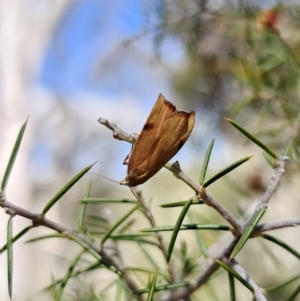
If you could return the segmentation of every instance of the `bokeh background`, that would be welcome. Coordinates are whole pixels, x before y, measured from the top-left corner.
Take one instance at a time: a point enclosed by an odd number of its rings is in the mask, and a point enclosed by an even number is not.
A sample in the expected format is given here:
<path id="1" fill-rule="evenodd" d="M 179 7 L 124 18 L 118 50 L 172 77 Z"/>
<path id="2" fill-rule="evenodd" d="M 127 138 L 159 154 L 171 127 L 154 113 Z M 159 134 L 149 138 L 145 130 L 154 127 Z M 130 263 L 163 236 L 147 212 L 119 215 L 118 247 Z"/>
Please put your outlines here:
<path id="1" fill-rule="evenodd" d="M 19 129 L 29 115 L 29 122 L 19 155 L 7 191 L 9 201 L 38 213 L 51 197 L 73 176 L 86 166 L 97 161 L 93 171 L 69 192 L 49 214 L 49 218 L 70 227 L 75 227 L 75 217 L 78 210 L 78 201 L 88 181 L 93 180 L 92 196 L 132 197 L 129 189 L 108 181 L 97 174 L 119 181 L 126 176 L 126 167 L 121 164 L 130 150 L 130 145 L 113 139 L 110 131 L 97 123 L 99 117 L 107 118 L 129 134 L 140 130 L 160 92 L 179 109 L 196 112 L 196 125 L 189 140 L 174 160 L 179 160 L 184 171 L 197 181 L 206 148 L 213 137 L 215 144 L 209 171 L 210 175 L 243 156 L 254 155 L 252 160 L 211 188 L 211 193 L 235 214 L 243 219 L 264 190 L 272 172 L 258 149 L 252 145 L 224 120 L 224 116 L 232 118 L 253 133 L 280 155 L 287 149 L 291 159 L 281 189 L 273 199 L 265 220 L 298 216 L 300 209 L 298 203 L 299 161 L 300 7 L 299 1 L 169 0 L 152 1 L 118 0 L 105 1 L 93 0 L 0 0 L 0 175 L 3 173 Z M 76 253 L 71 245 L 52 241 L 45 241 L 30 245 L 25 243 L 26 238 L 51 232 L 45 229 L 36 229 L 15 245 L 14 286 L 15 300 L 53 300 L 42 289 L 54 278 L 64 275 L 69 259 Z M 279 251 L 264 261 L 267 247 L 250 242 L 240 259 L 261 286 L 268 286 L 278 279 L 278 269 L 285 277 L 299 270 L 299 263 L 292 258 L 281 261 Z M 193 192 L 166 171 L 162 171 L 142 186 L 144 197 L 152 200 L 153 212 L 158 224 L 173 224 L 179 211 L 171 211 L 166 222 L 165 213 L 157 204 L 188 199 Z M 7 288 L 6 257 L 4 252 L 0 258 L 0 300 L 8 300 Z M 121 215 L 124 207 L 101 207 L 99 213 L 114 221 Z M 296 229 L 286 231 L 281 230 L 277 233 L 295 248 L 299 247 Z M 221 218 L 211 210 L 205 208 L 195 214 L 199 220 L 221 222 Z M 1 245 L 5 243 L 7 216 L 2 209 L 0 213 Z M 14 227 L 15 234 L 30 223 L 16 216 Z M 186 240 L 191 252 L 197 253 L 188 234 L 180 238 Z M 213 242 L 219 235 L 208 232 L 207 240 Z M 136 257 L 128 245 L 129 260 Z M 250 255 L 254 261 L 246 260 Z M 218 298 L 218 293 L 211 300 Z M 147 225 L 142 222 L 139 227 Z"/>

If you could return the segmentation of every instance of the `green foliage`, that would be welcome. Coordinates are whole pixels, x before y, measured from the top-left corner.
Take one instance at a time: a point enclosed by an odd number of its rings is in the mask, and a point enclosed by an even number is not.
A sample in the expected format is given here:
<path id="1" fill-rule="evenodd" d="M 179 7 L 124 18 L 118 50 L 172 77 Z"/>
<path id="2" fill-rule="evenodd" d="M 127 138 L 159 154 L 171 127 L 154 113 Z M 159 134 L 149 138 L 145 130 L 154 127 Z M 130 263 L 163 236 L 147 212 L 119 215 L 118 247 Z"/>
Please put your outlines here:
<path id="1" fill-rule="evenodd" d="M 260 256 L 261 262 L 270 261 L 277 257 L 277 250 L 292 256 L 295 261 L 300 259 L 299 251 L 288 240 L 264 233 L 268 231 L 300 225 L 300 218 L 290 218 L 280 221 L 260 222 L 266 217 L 269 203 L 277 189 L 284 174 L 287 158 L 276 154 L 289 154 L 294 162 L 300 163 L 299 120 L 300 45 L 299 30 L 299 7 L 279 6 L 270 10 L 263 10 L 244 3 L 231 6 L 230 1 L 221 8 L 211 11 L 204 1 L 177 0 L 173 1 L 159 1 L 159 25 L 155 38 L 157 50 L 164 39 L 171 36 L 181 41 L 185 50 L 186 60 L 172 75 L 172 84 L 180 97 L 193 101 L 207 113 L 216 112 L 217 117 L 210 123 L 221 125 L 223 136 L 234 146 L 244 140 L 261 148 L 272 170 L 272 176 L 266 163 L 262 168 L 269 180 L 267 186 L 260 185 L 260 197 L 250 205 L 241 201 L 250 195 L 242 192 L 243 177 L 232 190 L 235 199 L 230 201 L 231 210 L 224 205 L 227 195 L 221 191 L 219 201 L 211 195 L 210 184 L 217 185 L 252 157 L 243 157 L 216 173 L 211 162 L 214 140 L 204 140 L 210 142 L 201 165 L 196 162 L 200 175 L 198 181 L 191 179 L 179 169 L 173 173 L 194 191 L 183 200 L 176 199 L 160 205 L 166 217 L 164 225 L 156 225 L 140 191 L 136 193 L 137 199 L 115 198 L 93 195 L 93 186 L 90 181 L 78 203 L 77 226 L 71 229 L 57 223 L 45 216 L 64 195 L 86 175 L 93 165 L 84 168 L 57 192 L 40 212 L 36 213 L 15 205 L 5 193 L 26 128 L 27 120 L 19 132 L 3 177 L 0 195 L 0 205 L 9 216 L 7 227 L 7 242 L 0 250 L 0 255 L 7 254 L 8 295 L 12 298 L 13 290 L 14 244 L 34 228 L 41 227 L 49 229 L 50 234 L 37 235 L 28 241 L 42 244 L 45 240 L 56 239 L 69 241 L 72 247 L 79 249 L 74 256 L 73 252 L 64 255 L 68 265 L 61 277 L 53 277 L 52 283 L 45 289 L 56 300 L 208 300 L 210 295 L 215 300 L 242 300 L 244 289 L 257 300 L 274 300 L 272 292 L 276 291 L 282 300 L 296 300 L 300 290 L 299 285 L 289 289 L 295 282 L 299 282 L 300 274 L 287 267 L 288 275 L 263 270 L 263 280 L 253 273 L 247 273 L 246 268 L 259 270 L 259 261 L 249 246 L 254 241 L 260 243 L 265 240 L 272 242 L 275 249 L 270 247 Z M 12 223 L 15 216 L 29 220 L 30 224 L 14 236 Z M 121 208 L 121 217 L 105 215 L 102 210 L 115 207 Z M 272 263 L 270 270 L 289 266 L 283 258 L 279 256 L 278 263 Z M 228 120 L 238 131 L 223 125 L 223 115 L 232 117 Z M 100 287 L 92 282 L 94 276 L 108 282 Z M 210 217 L 206 212 L 207 208 L 214 211 L 223 222 Z M 213 176 L 206 180 L 208 172 L 214 172 Z M 148 227 L 140 226 L 140 222 L 147 223 Z M 285 197 L 293 198 L 285 190 Z M 226 272 L 229 280 L 222 278 Z M 181 207 L 179 214 L 174 207 Z M 173 224 L 171 217 L 177 219 Z"/>
<path id="2" fill-rule="evenodd" d="M 234 268 L 237 264 L 234 257 L 243 250 L 245 244 L 251 238 L 259 235 L 299 258 L 299 253 L 286 243 L 267 234 L 260 233 L 261 227 L 259 223 L 267 208 L 267 204 L 278 186 L 279 181 L 283 174 L 286 157 L 278 157 L 276 165 L 269 186 L 258 205 L 246 222 L 242 223 L 236 220 L 230 212 L 208 194 L 207 189 L 210 183 L 219 181 L 225 176 L 248 160 L 250 157 L 239 160 L 219 172 L 209 180 L 205 182 L 205 175 L 209 167 L 209 160 L 213 146 L 212 142 L 207 150 L 201 173 L 200 182 L 204 186 L 198 186 L 178 169 L 176 176 L 192 187 L 196 192 L 195 196 L 184 202 L 175 202 L 161 207 L 167 210 L 181 205 L 182 209 L 175 224 L 170 226 L 156 226 L 152 216 L 146 209 L 141 193 L 137 193 L 138 200 L 110 198 L 99 198 L 91 197 L 92 186 L 90 181 L 80 201 L 78 219 L 78 226 L 75 231 L 66 228 L 53 222 L 45 217 L 45 213 L 52 209 L 59 199 L 67 192 L 91 169 L 92 165 L 85 168 L 74 177 L 49 201 L 40 214 L 33 213 L 22 208 L 18 207 L 7 201 L 7 196 L 1 191 L 1 205 L 10 216 L 7 228 L 7 242 L 1 249 L 1 253 L 7 251 L 8 275 L 8 294 L 12 298 L 13 276 L 13 244 L 21 238 L 36 226 L 43 226 L 54 230 L 57 234 L 44 235 L 27 241 L 36 242 L 51 238 L 69 239 L 79 245 L 80 251 L 71 262 L 64 276 L 59 279 L 53 279 L 53 283 L 46 289 L 53 294 L 54 300 L 61 301 L 68 293 L 68 284 L 78 277 L 99 270 L 105 270 L 116 275 L 117 279 L 110 284 L 114 286 L 115 296 L 114 300 L 121 300 L 131 298 L 138 300 L 144 300 L 143 295 L 147 293 L 147 300 L 153 300 L 157 298 L 164 297 L 165 293 L 174 293 L 173 300 L 181 299 L 181 295 L 175 296 L 180 288 L 187 296 L 193 294 L 193 278 L 202 280 L 205 284 L 213 274 L 217 275 L 218 265 L 222 266 L 229 274 L 230 299 L 235 300 L 237 293 L 233 278 L 237 279 L 252 292 L 257 300 L 262 296 L 259 290 L 253 286 L 254 282 Z M 223 250 L 215 262 L 210 262 L 198 267 L 197 261 L 185 241 L 182 242 L 178 253 L 177 248 L 177 237 L 185 230 L 193 231 L 198 243 L 197 253 L 207 260 L 210 256 L 206 239 L 195 231 L 213 230 L 218 232 L 225 231 L 232 233 L 234 238 L 228 247 L 220 245 Z M 192 224 L 182 224 L 192 206 L 202 208 L 206 204 L 215 209 L 231 226 L 221 225 L 214 223 L 205 224 L 198 221 Z M 118 243 L 132 242 L 146 256 L 152 268 L 148 269 L 144 266 L 124 268 L 120 263 L 126 258 L 126 253 L 118 249 Z M 88 206 L 95 205 L 101 206 L 101 204 L 135 206 L 126 210 L 121 217 L 113 225 L 108 219 L 95 215 L 86 216 Z M 14 237 L 12 229 L 12 223 L 14 215 L 19 215 L 31 220 L 34 225 L 26 227 Z M 140 233 L 136 233 L 133 227 L 135 223 L 132 217 L 138 210 L 151 225 L 151 228 L 145 229 Z M 272 152 L 257 138 L 249 134 L 246 130 L 236 126 L 249 140 L 263 148 L 272 157 Z M 166 266 L 158 262 L 148 249 L 149 245 L 161 251 Z M 167 250 L 159 233 L 168 231 L 172 233 Z M 151 281 L 147 284 L 139 285 L 135 278 L 140 278 L 143 283 L 145 278 L 137 275 L 141 272 L 145 273 Z M 97 292 L 92 291 L 91 300 L 97 299 L 101 300 L 101 296 L 106 290 Z M 272 288 L 277 288 L 288 285 L 298 277 L 294 277 Z M 287 300 L 292 300 L 299 293 L 299 286 L 289 295 Z M 109 251 L 108 242 L 114 246 L 113 253 Z M 16 160 L 17 153 L 14 148 L 11 156 Z M 179 261 L 181 264 L 174 270 L 173 264 Z M 8 163 L 9 169 L 11 174 L 13 164 Z M 202 286 L 200 280 L 198 287 Z M 291 226 L 296 222 L 291 221 Z"/>
<path id="3" fill-rule="evenodd" d="M 236 136 L 223 125 L 222 116 L 227 116 L 235 120 L 253 133 L 278 153 L 282 153 L 286 146 L 290 147 L 290 156 L 298 162 L 300 161 L 299 116 L 300 44 L 300 37 L 296 34 L 299 30 L 300 25 L 299 20 L 300 8 L 297 2 L 277 1 L 278 7 L 267 6 L 264 10 L 259 2 L 249 1 L 228 1 L 219 7 L 212 10 L 207 2 L 200 4 L 196 1 L 184 0 L 179 1 L 161 1 L 157 16 L 162 20 L 161 24 L 155 32 L 155 43 L 157 53 L 161 53 L 160 59 L 164 60 L 163 51 L 164 41 L 171 37 L 180 42 L 184 51 L 184 56 L 177 68 L 173 67 L 171 75 L 173 87 L 179 99 L 192 102 L 199 111 L 209 115 L 210 125 L 222 130 L 227 139 L 235 139 L 231 142 L 236 144 Z"/>
<path id="4" fill-rule="evenodd" d="M 20 146 L 26 129 L 28 121 L 28 118 L 22 126 L 20 130 L 14 146 L 8 163 L 5 171 L 1 186 L 1 190 L 4 192 L 8 183 L 9 178 L 14 165 L 15 161 L 17 157 Z"/>

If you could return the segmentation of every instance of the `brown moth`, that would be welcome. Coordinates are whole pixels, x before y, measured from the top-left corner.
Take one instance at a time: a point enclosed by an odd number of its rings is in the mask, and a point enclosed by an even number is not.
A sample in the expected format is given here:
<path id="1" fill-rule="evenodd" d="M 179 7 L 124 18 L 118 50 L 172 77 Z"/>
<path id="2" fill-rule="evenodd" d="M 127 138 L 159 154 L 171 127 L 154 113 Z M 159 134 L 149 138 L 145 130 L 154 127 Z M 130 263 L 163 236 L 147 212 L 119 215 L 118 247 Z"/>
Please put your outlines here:
<path id="1" fill-rule="evenodd" d="M 180 149 L 184 144 L 190 135 L 195 123 L 195 115 L 194 111 L 191 112 L 177 111 L 175 106 L 164 98 L 163 94 L 160 94 L 140 134 L 135 143 L 128 162 L 127 176 L 120 183 L 121 185 L 125 185 L 133 187 L 142 184 L 158 172 Z"/>

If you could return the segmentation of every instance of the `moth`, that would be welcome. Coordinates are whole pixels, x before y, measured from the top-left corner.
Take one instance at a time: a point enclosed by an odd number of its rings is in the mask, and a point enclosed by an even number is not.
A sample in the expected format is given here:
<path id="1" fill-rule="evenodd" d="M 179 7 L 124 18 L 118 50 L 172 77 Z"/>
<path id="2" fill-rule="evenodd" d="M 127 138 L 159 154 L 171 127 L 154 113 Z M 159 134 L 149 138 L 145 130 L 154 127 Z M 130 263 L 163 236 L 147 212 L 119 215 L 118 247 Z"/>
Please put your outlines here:
<path id="1" fill-rule="evenodd" d="M 142 184 L 157 173 L 182 147 L 190 135 L 195 123 L 195 115 L 194 111 L 189 112 L 181 111 L 177 111 L 175 106 L 170 102 L 166 100 L 162 94 L 160 94 L 141 132 L 134 145 L 128 161 L 127 176 L 119 184 L 133 187 Z"/>

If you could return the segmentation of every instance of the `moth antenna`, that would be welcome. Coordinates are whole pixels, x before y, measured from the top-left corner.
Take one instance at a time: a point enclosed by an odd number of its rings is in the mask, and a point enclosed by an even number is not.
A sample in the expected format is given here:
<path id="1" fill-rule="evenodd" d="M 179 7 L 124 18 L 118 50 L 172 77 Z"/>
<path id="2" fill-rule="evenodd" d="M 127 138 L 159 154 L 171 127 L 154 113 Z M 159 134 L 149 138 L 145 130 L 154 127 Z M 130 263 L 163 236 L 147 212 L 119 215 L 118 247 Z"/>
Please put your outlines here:
<path id="1" fill-rule="evenodd" d="M 155 225 L 155 221 L 153 216 L 149 209 L 148 209 L 138 196 L 134 191 L 130 185 L 129 187 L 132 193 L 137 199 L 138 201 L 145 210 L 147 212 L 146 214 L 148 215 L 151 220 L 153 224 L 154 225 Z"/>
<path id="2" fill-rule="evenodd" d="M 154 225 L 155 225 L 155 221 L 153 216 L 151 212 L 149 210 L 144 204 L 138 196 L 134 191 L 130 185 L 129 187 L 132 193 L 136 198 L 141 205 L 145 210 L 147 213 L 147 214 L 151 220 L 153 224 Z M 120 182 L 113 180 L 103 175 L 93 172 L 90 172 L 88 173 L 94 174 L 101 177 L 106 179 L 107 180 L 115 183 L 120 184 Z"/>
<path id="3" fill-rule="evenodd" d="M 113 180 L 101 174 L 99 174 L 94 172 L 90 172 L 88 173 L 94 174 L 103 178 L 104 178 L 109 181 L 120 184 L 120 182 Z"/>

